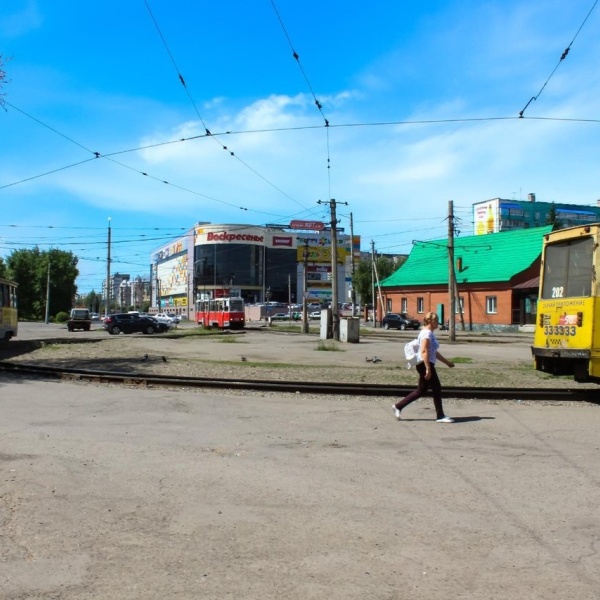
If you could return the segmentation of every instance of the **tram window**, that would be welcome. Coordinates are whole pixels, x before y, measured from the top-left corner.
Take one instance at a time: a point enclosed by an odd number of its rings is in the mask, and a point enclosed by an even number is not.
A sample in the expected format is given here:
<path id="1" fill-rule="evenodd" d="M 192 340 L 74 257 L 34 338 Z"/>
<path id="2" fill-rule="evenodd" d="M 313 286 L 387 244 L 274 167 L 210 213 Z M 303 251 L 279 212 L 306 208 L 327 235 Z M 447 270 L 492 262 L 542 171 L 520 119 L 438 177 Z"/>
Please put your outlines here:
<path id="1" fill-rule="evenodd" d="M 230 310 L 233 311 L 243 311 L 244 309 L 243 304 L 243 300 L 241 299 L 235 299 L 231 298 L 229 302 L 230 302 Z"/>
<path id="2" fill-rule="evenodd" d="M 591 291 L 593 264 L 593 239 L 589 237 L 569 241 L 546 246 L 544 265 L 542 295 L 542 299 L 589 296 Z"/>

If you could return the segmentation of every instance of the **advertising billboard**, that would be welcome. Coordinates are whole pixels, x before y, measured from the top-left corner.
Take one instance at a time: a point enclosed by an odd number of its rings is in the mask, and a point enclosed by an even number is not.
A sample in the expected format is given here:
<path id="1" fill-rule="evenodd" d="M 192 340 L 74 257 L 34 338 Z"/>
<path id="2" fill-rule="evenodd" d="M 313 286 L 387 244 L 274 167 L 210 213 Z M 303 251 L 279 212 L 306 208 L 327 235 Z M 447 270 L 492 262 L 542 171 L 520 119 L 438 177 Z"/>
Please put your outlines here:
<path id="1" fill-rule="evenodd" d="M 496 232 L 498 231 L 498 199 L 496 199 L 478 203 L 473 205 L 474 216 L 474 235 L 483 235 Z"/>

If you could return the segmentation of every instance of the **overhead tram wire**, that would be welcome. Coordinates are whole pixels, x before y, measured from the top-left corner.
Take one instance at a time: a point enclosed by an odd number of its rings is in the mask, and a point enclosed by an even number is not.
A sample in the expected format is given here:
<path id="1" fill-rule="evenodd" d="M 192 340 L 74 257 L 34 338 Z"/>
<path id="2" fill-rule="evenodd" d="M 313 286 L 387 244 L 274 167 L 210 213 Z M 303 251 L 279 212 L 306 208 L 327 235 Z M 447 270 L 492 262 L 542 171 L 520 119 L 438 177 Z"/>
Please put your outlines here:
<path id="1" fill-rule="evenodd" d="M 149 5 L 147 0 L 143 1 L 157 31 L 176 72 L 179 80 L 184 89 L 205 132 L 205 137 L 211 137 L 222 149 L 227 151 L 230 155 L 241 163 L 245 167 L 277 191 L 293 202 L 304 208 L 306 208 L 303 204 L 285 192 L 250 165 L 241 158 L 227 146 L 220 141 L 217 136 L 222 134 L 212 134 L 201 115 L 195 102 L 188 88 L 185 80 L 179 69 L 174 57 L 157 21 Z"/>
<path id="2" fill-rule="evenodd" d="M 599 0 L 595 0 L 591 8 L 570 43 L 561 55 L 557 64 L 544 83 L 536 96 L 533 96 L 519 113 L 519 118 L 523 118 L 525 111 L 531 103 L 533 101 L 537 101 L 550 80 L 553 76 L 561 63 L 567 56 L 573 44 L 598 3 Z"/>
<path id="3" fill-rule="evenodd" d="M 112 154 L 103 154 L 97 151 L 93 151 L 57 130 L 44 123 L 26 112 L 6 101 L 5 104 L 11 107 L 67 140 L 88 152 L 94 155 L 93 157 L 73 164 L 62 167 L 21 180 L 2 185 L 0 185 L 0 190 L 38 178 L 101 158 L 137 173 L 178 189 L 187 193 L 193 194 L 228 206 L 242 210 L 259 214 L 278 216 L 272 213 L 250 209 L 246 207 L 236 205 L 232 203 L 177 185 L 125 164 L 112 158 Z"/>
<path id="4" fill-rule="evenodd" d="M 271 0 L 271 4 L 290 47 L 293 56 L 303 76 L 313 98 L 315 105 L 323 118 L 326 131 L 327 170 L 328 180 L 328 197 L 332 198 L 331 187 L 331 160 L 330 156 L 329 121 L 325 116 L 321 102 L 317 98 L 314 92 L 314 90 L 300 60 L 299 54 L 296 51 L 279 12 L 276 5 L 275 0 Z"/>
<path id="5" fill-rule="evenodd" d="M 406 125 L 430 125 L 450 123 L 465 123 L 518 120 L 522 118 L 531 121 L 535 120 L 561 122 L 586 123 L 600 124 L 600 118 L 533 117 L 524 117 L 510 116 L 508 117 L 491 117 L 413 120 L 405 120 L 377 122 L 328 124 L 327 128 L 341 128 L 380 127 Z M 104 154 L 92 151 L 40 121 L 6 100 L 5 104 L 43 125 L 68 140 L 94 154 L 93 158 L 68 165 L 24 179 L 0 185 L 0 190 L 89 162 L 97 158 L 107 159 L 117 155 L 131 153 L 160 146 L 186 142 L 208 136 L 204 134 L 116 151 Z M 312 125 L 310 126 L 284 127 L 244 130 L 229 130 L 212 134 L 212 136 L 239 135 L 307 130 L 325 127 L 324 125 Z M 212 200 L 251 212 L 261 213 L 244 207 L 240 207 L 215 198 L 182 188 L 182 190 L 197 194 Z M 117 164 L 146 176 L 149 175 L 112 159 Z M 159 178 L 154 178 L 168 185 L 172 184 Z"/>
<path id="6" fill-rule="evenodd" d="M 244 210 L 249 210 L 246 208 L 237 206 L 231 203 L 184 188 L 160 179 L 138 169 L 131 167 L 112 158 L 110 154 L 104 155 L 100 152 L 94 151 L 52 127 L 7 101 L 5 104 L 18 111 L 29 118 L 63 138 L 90 153 L 94 155 L 94 157 L 83 161 L 28 178 L 23 180 L 2 185 L 0 187 L 2 189 L 62 170 L 101 158 L 108 160 L 123 167 L 166 184 L 171 185 L 187 192 L 192 193 L 223 204 Z"/>
<path id="7" fill-rule="evenodd" d="M 127 149 L 104 154 L 90 150 L 29 114 L 5 100 L 5 105 L 14 109 L 89 152 L 95 155 L 91 158 L 61 167 L 23 179 L 0 185 L 0 190 L 90 162 L 98 158 L 109 159 L 118 165 L 171 186 L 178 187 L 174 184 L 124 164 L 111 158 L 113 156 L 134 152 L 163 145 L 182 143 L 204 137 L 209 137 L 204 135 L 194 136 Z M 327 128 L 381 127 L 405 125 L 429 125 L 449 123 L 465 123 L 499 121 L 506 121 L 523 119 L 531 121 L 537 120 L 546 121 L 600 124 L 600 118 L 531 117 L 511 116 L 507 117 L 494 117 L 408 120 L 377 122 L 327 124 Z M 322 125 L 270 128 L 247 130 L 230 130 L 213 134 L 210 136 L 236 135 L 317 129 L 326 126 Z M 259 214 L 273 214 L 242 207 L 180 186 L 181 190 L 190 193 L 242 210 Z M 304 208 L 309 209 L 299 204 Z"/>

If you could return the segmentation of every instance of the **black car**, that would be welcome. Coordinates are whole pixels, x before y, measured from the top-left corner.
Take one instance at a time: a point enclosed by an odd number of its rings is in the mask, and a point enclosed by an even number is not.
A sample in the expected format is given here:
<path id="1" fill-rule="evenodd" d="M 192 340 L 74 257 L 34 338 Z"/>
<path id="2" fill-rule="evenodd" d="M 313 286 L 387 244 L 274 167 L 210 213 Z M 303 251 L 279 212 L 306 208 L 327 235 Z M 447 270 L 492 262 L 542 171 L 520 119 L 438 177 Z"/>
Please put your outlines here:
<path id="1" fill-rule="evenodd" d="M 393 328 L 402 330 L 409 329 L 419 329 L 421 325 L 420 321 L 409 316 L 405 313 L 387 313 L 382 320 L 382 325 L 384 329 L 389 329 Z"/>
<path id="2" fill-rule="evenodd" d="M 118 313 L 107 316 L 104 321 L 103 327 L 110 334 L 114 335 L 122 332 L 126 334 L 139 333 L 150 334 L 167 332 L 169 328 L 167 324 L 160 322 L 154 318 L 149 316 L 141 316 L 135 313 Z"/>

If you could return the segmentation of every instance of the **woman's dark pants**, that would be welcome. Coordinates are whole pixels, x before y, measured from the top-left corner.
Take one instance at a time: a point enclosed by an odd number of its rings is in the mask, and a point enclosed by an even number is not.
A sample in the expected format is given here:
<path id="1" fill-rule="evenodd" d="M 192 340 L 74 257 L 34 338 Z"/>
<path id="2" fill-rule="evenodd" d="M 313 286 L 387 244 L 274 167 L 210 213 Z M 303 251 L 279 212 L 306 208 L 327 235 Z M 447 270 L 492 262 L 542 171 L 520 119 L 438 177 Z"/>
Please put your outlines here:
<path id="1" fill-rule="evenodd" d="M 432 393 L 437 419 L 444 417 L 444 413 L 442 403 L 441 388 L 441 384 L 435 368 L 434 364 L 430 364 L 431 376 L 429 380 L 425 379 L 426 368 L 424 362 L 422 362 L 416 365 L 416 369 L 419 375 L 418 387 L 401 401 L 394 406 L 401 411 L 408 405 L 424 395 L 430 387 Z"/>

